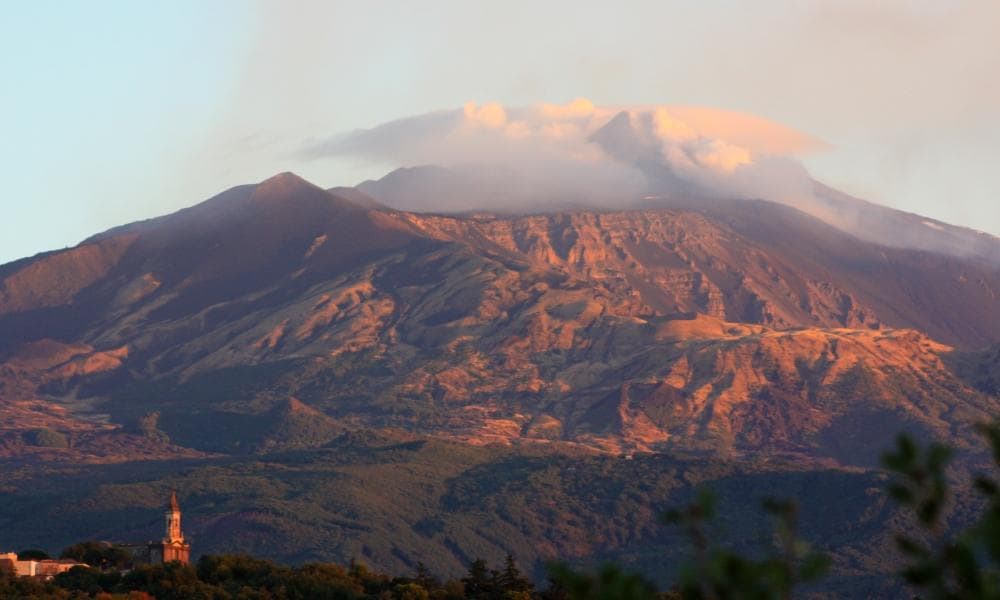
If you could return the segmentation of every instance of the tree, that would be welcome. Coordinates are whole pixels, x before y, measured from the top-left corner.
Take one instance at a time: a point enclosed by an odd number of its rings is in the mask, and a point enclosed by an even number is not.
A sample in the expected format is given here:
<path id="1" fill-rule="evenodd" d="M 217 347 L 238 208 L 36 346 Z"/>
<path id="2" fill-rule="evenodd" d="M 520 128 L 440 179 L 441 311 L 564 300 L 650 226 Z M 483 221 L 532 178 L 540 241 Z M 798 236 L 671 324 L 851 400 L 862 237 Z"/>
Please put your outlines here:
<path id="1" fill-rule="evenodd" d="M 429 600 L 429 594 L 426 588 L 415 582 L 397 584 L 392 591 L 392 598 L 395 600 Z"/>
<path id="2" fill-rule="evenodd" d="M 136 568 L 123 577 L 123 585 L 126 590 L 147 592 L 159 600 L 221 600 L 228 595 L 221 589 L 199 580 L 195 568 L 174 562 L 164 565 L 147 565 Z"/>
<path id="3" fill-rule="evenodd" d="M 696 600 L 782 600 L 791 598 L 793 589 L 799 584 L 814 581 L 823 575 L 828 565 L 827 556 L 810 550 L 796 535 L 797 508 L 794 502 L 771 499 L 765 500 L 763 508 L 773 517 L 778 545 L 772 545 L 769 553 L 762 557 L 745 556 L 727 549 L 709 538 L 706 525 L 715 515 L 715 498 L 710 492 L 702 491 L 690 505 L 670 511 L 664 515 L 664 521 L 681 527 L 688 535 L 694 551 L 693 560 L 682 567 L 678 588 L 662 595 L 656 592 L 655 587 L 638 575 L 626 573 L 614 565 L 607 565 L 595 574 L 579 574 L 562 565 L 550 566 L 550 576 L 558 587 L 547 592 L 548 596 L 578 600 L 653 600 L 659 598 L 682 598 Z"/>
<path id="4" fill-rule="evenodd" d="M 107 542 L 91 541 L 86 541 L 75 544 L 64 549 L 59 557 L 72 559 L 102 570 L 115 569 L 120 570 L 129 567 L 133 561 L 132 555 L 122 548 L 117 547 Z"/>
<path id="5" fill-rule="evenodd" d="M 464 586 L 466 597 L 474 599 L 488 599 L 495 597 L 495 582 L 494 577 L 488 568 L 485 560 L 481 559 L 476 559 L 470 564 L 467 575 L 461 579 Z"/>
<path id="6" fill-rule="evenodd" d="M 43 550 L 39 549 L 26 549 L 18 552 L 18 559 L 24 561 L 35 560 L 33 561 L 47 560 L 51 558 L 49 554 Z"/>
<path id="7" fill-rule="evenodd" d="M 219 556 L 202 556 L 197 565 L 197 573 L 200 580 L 211 584 L 220 586 L 230 591 L 237 591 L 245 587 L 257 589 L 278 587 L 285 579 L 290 578 L 290 569 L 277 565 L 273 562 L 246 555 L 239 554 Z"/>
<path id="8" fill-rule="evenodd" d="M 151 439 L 160 441 L 164 443 L 169 443 L 170 439 L 166 433 L 159 429 L 159 420 L 161 415 L 159 411 L 154 411 L 146 414 L 139 417 L 136 424 L 139 431 L 143 436 Z"/>
<path id="9" fill-rule="evenodd" d="M 25 577 L 18 577 L 0 570 L 0 598 L 43 600 L 66 600 L 71 597 L 71 593 L 37 578 Z"/>
<path id="10" fill-rule="evenodd" d="M 578 573 L 563 564 L 554 564 L 549 567 L 550 577 L 554 584 L 542 594 L 544 598 L 579 600 L 657 600 L 655 587 L 639 575 L 626 573 L 617 566 L 612 564 L 605 565 L 595 574 Z"/>
<path id="11" fill-rule="evenodd" d="M 301 567 L 290 574 L 286 585 L 290 597 L 301 598 L 350 599 L 365 595 L 365 585 L 371 583 L 368 579 L 372 574 L 362 566 L 360 570 L 354 565 L 349 571 L 338 565 L 328 564 L 309 564 Z M 362 569 L 367 579 L 362 579 L 355 576 Z"/>
<path id="12" fill-rule="evenodd" d="M 121 582 L 121 576 L 117 573 L 103 573 L 95 568 L 76 566 L 66 572 L 58 574 L 54 580 L 55 584 L 64 589 L 85 592 L 90 595 L 94 595 L 104 592 L 112 592 Z"/>
<path id="13" fill-rule="evenodd" d="M 705 525 L 715 514 L 715 498 L 710 492 L 702 491 L 693 503 L 679 510 L 669 511 L 664 517 L 667 522 L 677 524 L 686 530 L 695 550 L 695 561 L 681 569 L 680 590 L 684 598 L 703 600 L 747 599 L 751 600 L 790 599 L 794 588 L 800 584 L 815 581 L 825 573 L 830 560 L 823 554 L 810 550 L 807 544 L 797 538 L 797 508 L 794 502 L 785 500 L 765 499 L 763 509 L 773 517 L 778 545 L 771 548 L 770 553 L 762 558 L 744 556 L 712 543 L 706 533 Z"/>
<path id="14" fill-rule="evenodd" d="M 69 448 L 69 441 L 66 435 L 58 431 L 47 428 L 42 428 L 30 432 L 26 434 L 26 440 L 28 444 L 39 447 L 62 448 Z"/>
<path id="15" fill-rule="evenodd" d="M 547 580 L 547 585 L 539 594 L 540 600 L 570 600 L 569 592 L 563 582 L 554 571 L 555 569 L 566 568 L 562 565 L 554 564 L 549 566 L 549 574 Z"/>
<path id="16" fill-rule="evenodd" d="M 505 560 L 503 569 L 495 574 L 495 586 L 500 594 L 505 596 L 511 593 L 521 593 L 530 595 L 534 588 L 533 583 L 519 571 L 514 558 L 512 554 L 508 553 Z"/>
<path id="17" fill-rule="evenodd" d="M 923 448 L 906 435 L 900 435 L 895 450 L 883 455 L 883 464 L 897 475 L 887 490 L 910 514 L 917 527 L 923 530 L 923 536 L 901 531 L 896 536 L 896 542 L 907 561 L 901 572 L 902 577 L 911 585 L 920 590 L 923 598 L 947 600 L 970 599 L 1000 599 L 1000 485 L 994 477 L 982 474 L 974 476 L 973 484 L 986 504 L 978 521 L 961 531 L 950 533 L 945 525 L 945 512 L 951 496 L 947 468 L 953 452 L 942 444 L 932 443 Z M 979 427 L 992 449 L 994 465 L 1000 467 L 1000 422 Z"/>
<path id="18" fill-rule="evenodd" d="M 426 565 L 422 562 L 418 562 L 416 566 L 416 573 L 413 582 L 418 584 L 426 590 L 431 591 L 441 588 L 441 583 L 439 579 L 432 574 Z"/>
<path id="19" fill-rule="evenodd" d="M 387 576 L 375 572 L 370 569 L 363 563 L 352 559 L 349 565 L 348 573 L 355 581 L 361 585 L 365 593 L 372 595 L 376 595 L 391 588 L 391 581 Z"/>

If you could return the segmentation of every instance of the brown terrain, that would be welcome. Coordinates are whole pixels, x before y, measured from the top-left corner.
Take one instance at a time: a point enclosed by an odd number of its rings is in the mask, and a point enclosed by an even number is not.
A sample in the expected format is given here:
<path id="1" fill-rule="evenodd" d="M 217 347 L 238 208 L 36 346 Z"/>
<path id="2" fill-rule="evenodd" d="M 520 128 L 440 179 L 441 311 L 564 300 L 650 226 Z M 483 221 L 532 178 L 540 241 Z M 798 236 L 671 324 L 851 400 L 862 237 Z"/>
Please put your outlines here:
<path id="1" fill-rule="evenodd" d="M 871 464 L 889 432 L 907 428 L 963 446 L 971 443 L 970 426 L 998 412 L 996 343 L 1000 342 L 1000 265 L 980 255 L 964 257 L 865 241 L 794 209 L 762 201 L 672 201 L 661 206 L 619 212 L 586 210 L 536 215 L 432 215 L 388 210 L 352 188 L 325 191 L 287 172 L 259 184 L 235 188 L 181 212 L 109 231 L 69 248 L 0 266 L 0 456 L 109 462 L 142 458 L 189 457 L 321 446 L 347 430 L 390 427 L 477 444 L 536 444 L 621 454 L 645 451 L 788 454 L 836 464 Z M 38 442 L 38 431 L 57 432 L 67 443 Z"/>

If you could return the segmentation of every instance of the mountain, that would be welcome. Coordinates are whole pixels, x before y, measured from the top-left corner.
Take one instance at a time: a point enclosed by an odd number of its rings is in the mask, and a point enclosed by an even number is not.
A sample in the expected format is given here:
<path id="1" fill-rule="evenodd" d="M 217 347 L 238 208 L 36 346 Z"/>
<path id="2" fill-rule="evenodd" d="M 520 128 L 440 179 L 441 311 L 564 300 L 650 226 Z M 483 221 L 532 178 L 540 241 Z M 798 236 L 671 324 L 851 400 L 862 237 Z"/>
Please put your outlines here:
<path id="1" fill-rule="evenodd" d="M 322 447 L 338 437 L 344 430 L 336 421 L 323 413 L 304 404 L 295 398 L 290 398 L 285 402 L 277 403 L 267 415 L 267 424 L 261 445 L 256 450 L 263 453 Z"/>
<path id="2" fill-rule="evenodd" d="M 110 489 L 134 489 L 139 506 L 152 501 L 161 486 L 174 485 L 195 504 L 204 548 L 231 549 L 220 538 L 287 560 L 363 556 L 389 568 L 421 560 L 421 553 L 448 553 L 435 564 L 453 571 L 467 558 L 512 548 L 539 560 L 565 554 L 582 559 L 649 552 L 663 542 L 651 516 L 637 532 L 618 520 L 595 543 L 567 513 L 565 527 L 545 529 L 545 502 L 576 504 L 599 488 L 614 496 L 613 472 L 637 457 L 672 483 L 638 502 L 647 515 L 690 492 L 698 471 L 738 496 L 740 485 L 771 491 L 794 479 L 816 505 L 836 511 L 835 498 L 818 493 L 846 477 L 859 499 L 878 482 L 877 457 L 895 431 L 907 430 L 959 446 L 971 466 L 983 459 L 972 426 L 999 413 L 995 349 L 1000 342 L 1000 263 L 989 259 L 992 237 L 976 253 L 957 252 L 966 230 L 942 229 L 956 245 L 877 243 L 877 234 L 853 234 L 791 206 L 756 200 L 660 197 L 620 211 L 581 208 L 533 214 L 436 214 L 399 211 L 377 185 L 323 190 L 288 172 L 254 185 L 240 186 L 178 213 L 113 229 L 69 248 L 0 266 L 0 467 L 0 491 L 18 500 L 0 511 L 0 523 L 12 523 L 38 490 L 50 489 L 41 514 L 57 514 L 56 490 L 80 489 L 89 498 L 72 513 L 74 535 L 115 536 L 104 506 Z M 863 546 L 885 538 L 886 508 L 865 504 L 862 534 L 833 541 L 843 573 L 877 568 L 855 557 Z M 304 483 L 333 477 L 342 506 L 323 503 L 310 518 L 295 517 L 314 495 Z M 905 242 L 927 224 L 890 211 Z M 595 523 L 624 507 L 610 501 L 586 510 Z M 393 541 L 379 515 L 397 515 L 402 537 Z M 371 477 L 380 480 L 375 496 L 355 486 Z M 53 465 L 51 477 L 27 475 L 39 464 Z M 418 498 L 422 508 L 407 515 L 403 505 Z M 403 193 L 408 173 L 399 172 L 394 185 Z M 31 532 L 19 525 L 16 539 L 27 543 Z M 411 473 L 390 485 L 385 473 Z M 240 488 L 260 490 L 253 498 L 239 496 Z M 377 536 L 378 548 L 358 541 Z"/>
<path id="3" fill-rule="evenodd" d="M 424 212 L 482 212 L 484 205 L 502 213 L 540 213 L 586 209 L 607 212 L 610 205 L 620 209 L 697 208 L 722 203 L 728 206 L 732 204 L 693 188 L 662 168 L 654 169 L 650 176 L 653 182 L 643 195 L 580 199 L 572 196 L 553 196 L 545 190 L 532 190 L 519 181 L 518 173 L 497 166 L 467 165 L 448 167 L 427 165 L 397 169 L 377 180 L 366 180 L 356 187 L 367 197 L 378 198 L 386 206 L 405 211 Z M 966 259 L 978 259 L 993 265 L 1000 264 L 1000 239 L 988 234 L 883 206 L 850 196 L 810 178 L 811 192 L 798 197 L 792 206 L 853 236 L 878 245 L 921 250 Z M 530 199 L 512 203 L 508 198 L 512 196 Z"/>
<path id="4" fill-rule="evenodd" d="M 816 205 L 814 213 L 821 218 L 825 218 L 831 223 L 867 240 L 895 247 L 919 249 L 959 257 L 979 259 L 994 265 L 1000 263 L 1000 240 L 992 235 L 967 228 L 955 226 L 915 214 L 893 209 L 852 197 L 818 182 L 814 182 Z"/>
<path id="5" fill-rule="evenodd" d="M 616 452 L 672 447 L 818 452 L 839 422 L 863 407 L 893 421 L 958 435 L 957 427 L 988 414 L 994 398 L 963 379 L 950 358 L 1000 341 L 1000 268 L 983 260 L 866 243 L 793 208 L 761 201 L 675 200 L 668 206 L 627 211 L 455 216 L 397 212 L 359 194 L 327 192 L 288 173 L 254 186 L 240 186 L 187 210 L 102 233 L 74 248 L 7 265 L 0 283 L 0 317 L 5 395 L 12 422 L 46 427 L 91 430 L 99 425 L 127 425 L 156 410 L 165 434 L 187 448 L 215 452 L 262 445 L 265 440 L 247 440 L 249 422 L 293 397 L 351 427 L 393 426 L 477 442 L 566 442 Z M 206 437 L 199 422 L 223 429 Z M 942 421 L 944 411 L 964 418 Z"/>

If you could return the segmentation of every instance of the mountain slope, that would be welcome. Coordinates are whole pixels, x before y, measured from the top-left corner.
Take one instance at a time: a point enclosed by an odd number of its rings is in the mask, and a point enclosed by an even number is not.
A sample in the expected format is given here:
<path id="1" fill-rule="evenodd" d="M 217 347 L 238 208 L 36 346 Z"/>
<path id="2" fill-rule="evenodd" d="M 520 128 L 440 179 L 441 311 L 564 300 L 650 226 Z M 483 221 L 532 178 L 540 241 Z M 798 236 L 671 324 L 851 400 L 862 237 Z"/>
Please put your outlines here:
<path id="1" fill-rule="evenodd" d="M 794 209 L 765 202 L 671 201 L 667 207 L 619 212 L 578 212 L 519 216 L 441 216 L 396 212 L 322 190 L 289 173 L 256 185 L 235 188 L 188 210 L 97 235 L 74 249 L 38 257 L 4 268 L 0 313 L 4 408 L 13 426 L 0 436 L 21 437 L 26 423 L 66 430 L 101 431 L 130 426 L 154 410 L 171 441 L 201 452 L 229 452 L 296 447 L 297 441 L 262 427 L 292 396 L 347 428 L 393 426 L 475 442 L 570 444 L 611 452 L 676 448 L 727 452 L 797 452 L 849 463 L 870 464 L 885 428 L 912 428 L 964 443 L 969 424 L 995 411 L 997 399 L 954 368 L 953 344 L 968 351 L 1000 340 L 1000 270 L 981 261 L 865 243 Z M 836 440 L 847 432 L 859 441 L 852 449 Z M 314 434 L 292 425 L 308 446 Z"/>
<path id="2" fill-rule="evenodd" d="M 830 588 L 849 595 L 893 596 L 884 579 L 894 569 L 890 529 L 899 523 L 882 493 L 877 457 L 900 429 L 959 447 L 959 469 L 977 469 L 985 461 L 972 426 L 1000 413 L 997 363 L 1000 338 L 1000 268 L 980 255 L 907 249 L 860 239 L 791 207 L 765 202 L 659 197 L 624 211 L 573 210 L 540 214 L 416 214 L 393 210 L 352 189 L 324 190 L 284 173 L 257 185 L 241 186 L 175 214 L 113 229 L 73 247 L 0 267 L 0 545 L 59 547 L 86 538 L 134 541 L 157 535 L 159 503 L 169 488 L 181 491 L 195 553 L 241 551 L 292 561 L 357 559 L 399 573 L 422 561 L 443 573 L 456 574 L 475 556 L 497 560 L 511 550 L 540 576 L 542 561 L 561 557 L 585 564 L 613 558 L 670 582 L 682 542 L 656 519 L 663 509 L 686 502 L 701 483 L 720 491 L 722 524 L 738 547 L 753 550 L 765 525 L 751 498 L 793 495 L 803 504 L 803 536 L 831 552 L 836 566 Z M 959 518 L 973 508 L 960 494 Z"/>
<path id="3" fill-rule="evenodd" d="M 472 165 L 445 167 L 429 165 L 396 169 L 378 180 L 365 180 L 356 187 L 365 196 L 377 199 L 388 207 L 421 213 L 483 211 L 485 206 L 502 213 L 546 213 L 575 210 L 613 211 L 676 206 L 694 207 L 721 204 L 731 207 L 747 201 L 729 202 L 717 193 L 707 193 L 657 162 L 643 165 L 648 179 L 662 183 L 650 185 L 645 194 L 581 198 L 570 195 L 553 195 L 553 190 L 533 189 L 516 170 L 498 166 Z M 794 200 L 785 199 L 790 206 L 865 242 L 896 248 L 909 248 L 958 258 L 1000 265 L 1000 238 L 981 232 L 883 206 L 850 196 L 812 179 L 803 179 L 804 188 Z"/>

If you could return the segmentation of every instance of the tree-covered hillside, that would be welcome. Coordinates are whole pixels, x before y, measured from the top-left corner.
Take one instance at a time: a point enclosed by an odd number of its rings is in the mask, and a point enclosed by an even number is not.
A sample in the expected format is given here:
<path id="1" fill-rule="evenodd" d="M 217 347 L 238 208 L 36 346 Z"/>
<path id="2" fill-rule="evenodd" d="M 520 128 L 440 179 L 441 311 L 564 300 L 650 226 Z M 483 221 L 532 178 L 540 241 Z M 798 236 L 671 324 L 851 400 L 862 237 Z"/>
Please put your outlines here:
<path id="1" fill-rule="evenodd" d="M 0 476 L 5 501 L 0 504 L 0 542 L 9 547 L 42 547 L 52 552 L 82 539 L 142 542 L 162 536 L 162 502 L 172 488 L 178 491 L 184 513 L 184 528 L 195 554 L 246 553 L 291 564 L 361 561 L 377 569 L 395 573 L 408 572 L 421 562 L 443 576 L 457 576 L 478 556 L 494 562 L 513 552 L 536 580 L 544 579 L 544 562 L 557 559 L 588 567 L 610 559 L 642 572 L 661 585 L 671 581 L 687 546 L 682 533 L 660 523 L 663 511 L 691 500 L 699 487 L 710 486 L 719 495 L 721 519 L 714 526 L 738 549 L 752 550 L 760 545 L 770 525 L 759 509 L 761 499 L 772 496 L 797 498 L 803 504 L 801 534 L 834 557 L 831 586 L 840 581 L 854 589 L 879 589 L 891 568 L 891 547 L 886 528 L 893 519 L 893 510 L 881 492 L 884 476 L 873 470 L 824 468 L 800 458 L 734 461 L 654 454 L 621 457 L 520 448 L 481 447 L 392 433 L 345 434 L 324 448 L 258 456 L 77 467 L 7 467 Z"/>

